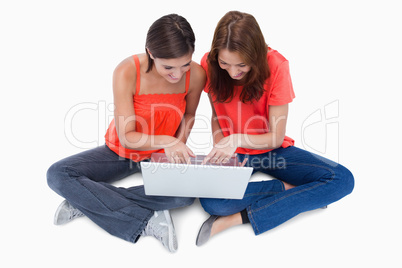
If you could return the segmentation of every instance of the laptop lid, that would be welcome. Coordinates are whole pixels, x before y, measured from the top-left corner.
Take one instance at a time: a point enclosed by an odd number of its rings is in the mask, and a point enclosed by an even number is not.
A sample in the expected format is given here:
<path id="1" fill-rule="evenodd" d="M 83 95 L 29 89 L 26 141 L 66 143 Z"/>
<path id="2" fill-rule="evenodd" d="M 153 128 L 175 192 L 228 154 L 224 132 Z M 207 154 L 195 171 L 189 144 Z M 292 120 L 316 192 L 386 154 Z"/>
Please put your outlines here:
<path id="1" fill-rule="evenodd" d="M 141 166 L 144 183 L 145 192 L 147 195 L 166 196 L 189 197 L 217 198 L 234 199 L 242 199 L 252 173 L 253 168 L 249 167 L 241 167 L 238 161 L 237 157 L 232 157 L 228 163 L 222 164 L 210 164 L 200 165 L 205 157 L 204 155 L 198 155 L 194 158 L 191 158 L 191 164 L 179 164 L 169 163 L 165 153 L 153 153 L 149 162 L 141 162 Z"/>

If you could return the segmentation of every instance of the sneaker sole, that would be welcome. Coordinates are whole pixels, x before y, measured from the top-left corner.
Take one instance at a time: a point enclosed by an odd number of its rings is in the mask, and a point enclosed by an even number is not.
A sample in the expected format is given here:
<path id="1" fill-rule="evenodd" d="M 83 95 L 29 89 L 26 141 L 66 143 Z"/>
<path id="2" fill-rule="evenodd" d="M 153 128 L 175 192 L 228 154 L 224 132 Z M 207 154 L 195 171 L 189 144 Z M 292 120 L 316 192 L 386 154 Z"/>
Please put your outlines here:
<path id="1" fill-rule="evenodd" d="M 64 200 L 58 207 L 55 213 L 54 218 L 54 225 L 62 225 L 66 223 L 58 223 L 58 216 L 60 212 L 63 208 L 67 202 L 67 200 Z"/>
<path id="2" fill-rule="evenodd" d="M 170 211 L 166 210 L 164 212 L 163 210 L 168 226 L 169 244 L 169 248 L 171 251 L 172 252 L 176 252 L 177 249 L 178 248 L 173 245 L 175 244 L 174 242 L 175 238 L 173 222 L 169 212 Z M 177 246 L 177 243 L 176 244 Z"/>

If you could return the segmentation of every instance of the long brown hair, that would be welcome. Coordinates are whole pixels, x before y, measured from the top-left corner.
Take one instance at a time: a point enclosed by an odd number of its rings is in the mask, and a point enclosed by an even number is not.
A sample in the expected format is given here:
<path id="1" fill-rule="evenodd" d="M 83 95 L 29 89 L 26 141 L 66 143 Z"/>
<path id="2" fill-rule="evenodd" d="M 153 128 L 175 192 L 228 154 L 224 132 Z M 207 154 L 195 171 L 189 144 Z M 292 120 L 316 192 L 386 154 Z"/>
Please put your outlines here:
<path id="1" fill-rule="evenodd" d="M 270 73 L 267 61 L 267 53 L 268 47 L 265 42 L 264 37 L 257 22 L 253 16 L 249 14 L 236 11 L 232 11 L 225 14 L 218 23 L 215 30 L 210 52 L 207 59 L 208 67 L 208 73 L 210 81 L 209 85 L 210 89 L 215 97 L 214 101 L 221 102 L 227 102 L 232 100 L 234 96 L 234 81 L 229 75 L 226 70 L 221 69 L 218 62 L 218 54 L 221 49 L 227 49 L 231 52 L 238 52 L 244 61 L 245 64 L 251 67 L 250 71 L 247 74 L 246 81 L 240 94 L 240 100 L 245 103 L 260 99 L 264 92 L 264 88 L 265 80 L 269 77 Z"/>
<path id="2" fill-rule="evenodd" d="M 195 35 L 188 21 L 182 16 L 175 14 L 170 14 L 162 17 L 154 22 L 148 30 L 145 47 L 149 50 L 154 57 L 167 59 L 178 58 L 188 54 L 189 53 L 193 54 L 195 47 Z M 148 58 L 148 67 L 146 72 L 152 71 L 153 62 L 147 50 L 146 51 Z"/>

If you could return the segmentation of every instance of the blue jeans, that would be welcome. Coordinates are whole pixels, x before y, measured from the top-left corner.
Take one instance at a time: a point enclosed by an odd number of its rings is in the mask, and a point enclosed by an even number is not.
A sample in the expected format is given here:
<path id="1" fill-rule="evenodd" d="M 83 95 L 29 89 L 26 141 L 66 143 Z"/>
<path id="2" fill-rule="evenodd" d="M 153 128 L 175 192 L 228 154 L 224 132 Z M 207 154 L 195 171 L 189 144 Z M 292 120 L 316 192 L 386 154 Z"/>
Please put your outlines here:
<path id="1" fill-rule="evenodd" d="M 249 182 L 243 200 L 225 199 L 211 199 L 205 198 L 199 199 L 205 211 L 212 215 L 224 216 L 235 214 L 245 209 L 256 236 L 277 226 L 303 212 L 323 207 L 338 200 L 351 193 L 354 187 L 354 178 L 350 171 L 341 165 L 293 146 L 286 148 L 279 148 L 263 154 L 253 155 L 238 155 L 240 162 L 247 156 L 248 160 L 247 165 L 254 168 L 253 173 L 260 171 L 272 176 L 277 179 L 258 182 Z M 297 187 L 285 191 L 282 181 L 291 184 Z"/>
<path id="2" fill-rule="evenodd" d="M 142 185 L 128 188 L 116 187 L 109 183 L 113 182 L 140 171 L 140 164 L 118 156 L 105 145 L 71 156 L 53 164 L 49 169 L 47 173 L 47 181 L 50 188 L 70 202 L 70 203 L 103 229 L 115 236 L 134 243 L 138 240 L 148 221 L 152 216 L 154 211 L 172 209 L 192 205 L 194 198 L 185 198 L 150 196 L 145 195 L 144 188 Z"/>

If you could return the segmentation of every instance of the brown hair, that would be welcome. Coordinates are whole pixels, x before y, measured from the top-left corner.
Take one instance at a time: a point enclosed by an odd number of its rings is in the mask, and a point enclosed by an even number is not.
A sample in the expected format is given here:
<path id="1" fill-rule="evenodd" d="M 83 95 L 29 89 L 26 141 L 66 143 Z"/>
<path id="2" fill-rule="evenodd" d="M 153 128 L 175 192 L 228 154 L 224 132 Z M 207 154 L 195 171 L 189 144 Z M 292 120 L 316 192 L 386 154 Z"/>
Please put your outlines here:
<path id="1" fill-rule="evenodd" d="M 193 53 L 195 48 L 195 35 L 188 21 L 183 17 L 176 14 L 169 14 L 171 15 L 166 15 L 155 21 L 148 30 L 145 47 L 148 58 L 148 67 L 146 72 L 152 71 L 153 62 L 146 48 L 151 52 L 154 57 L 159 58 L 169 59 L 181 57 L 189 53 Z"/>
<path id="2" fill-rule="evenodd" d="M 210 52 L 207 59 L 208 67 L 208 73 L 210 81 L 209 85 L 210 89 L 215 97 L 214 101 L 221 102 L 231 101 L 234 96 L 234 81 L 225 70 L 221 69 L 218 62 L 218 54 L 221 49 L 227 49 L 231 52 L 238 52 L 243 59 L 245 64 L 251 67 L 250 71 L 247 74 L 246 81 L 240 96 L 240 100 L 245 103 L 260 99 L 264 92 L 264 88 L 265 80 L 269 77 L 270 73 L 267 61 L 267 53 L 268 47 L 265 42 L 264 37 L 257 22 L 253 16 L 249 14 L 236 11 L 232 11 L 225 14 L 218 23 L 214 35 Z"/>

